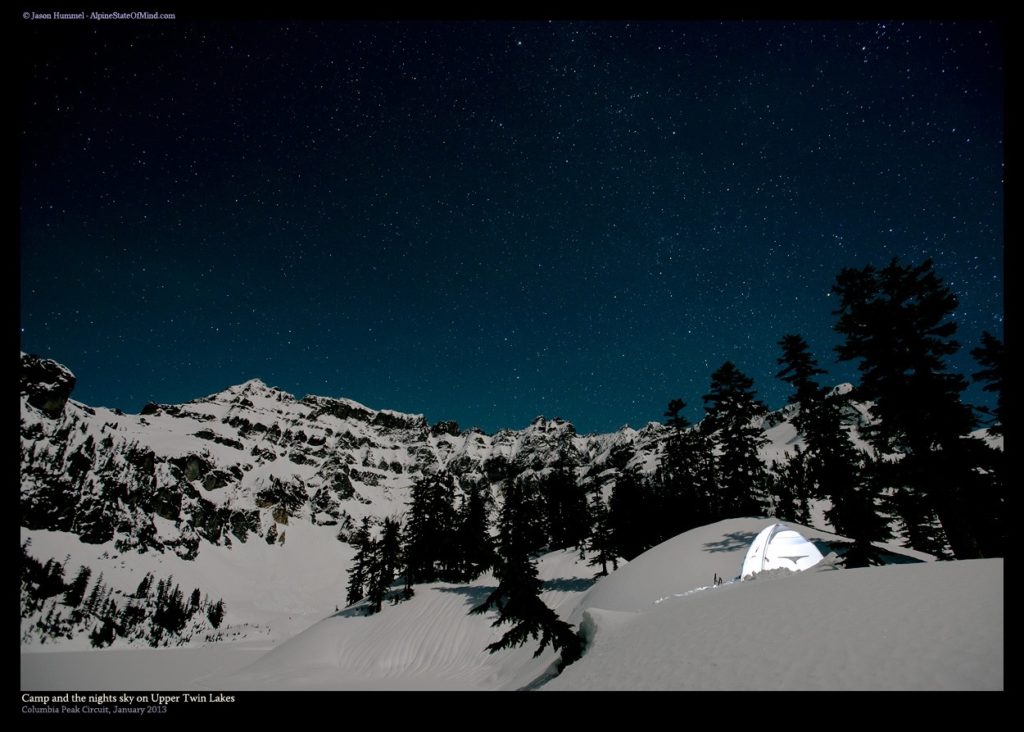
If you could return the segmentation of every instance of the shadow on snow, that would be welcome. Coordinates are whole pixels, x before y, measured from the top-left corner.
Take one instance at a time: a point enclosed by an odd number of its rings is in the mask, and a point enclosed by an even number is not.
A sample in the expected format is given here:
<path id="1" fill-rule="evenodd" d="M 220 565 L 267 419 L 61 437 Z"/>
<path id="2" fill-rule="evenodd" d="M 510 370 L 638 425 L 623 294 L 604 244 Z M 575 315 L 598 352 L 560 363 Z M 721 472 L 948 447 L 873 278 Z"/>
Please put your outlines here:
<path id="1" fill-rule="evenodd" d="M 704 543 L 705 551 L 710 553 L 729 552 L 735 551 L 749 546 L 758 533 L 753 531 L 736 531 L 724 535 L 724 538 L 718 541 Z"/>
<path id="2" fill-rule="evenodd" d="M 582 592 L 588 589 L 595 584 L 599 577 L 589 578 L 574 577 L 570 578 L 558 578 L 544 581 L 543 586 L 543 591 Z"/>

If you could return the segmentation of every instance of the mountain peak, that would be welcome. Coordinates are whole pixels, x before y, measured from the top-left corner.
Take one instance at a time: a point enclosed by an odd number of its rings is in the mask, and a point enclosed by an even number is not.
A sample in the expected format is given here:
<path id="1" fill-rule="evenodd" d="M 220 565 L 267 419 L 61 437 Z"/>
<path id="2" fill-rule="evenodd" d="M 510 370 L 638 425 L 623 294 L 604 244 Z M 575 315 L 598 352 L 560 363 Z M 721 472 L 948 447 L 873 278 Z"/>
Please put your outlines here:
<path id="1" fill-rule="evenodd" d="M 27 397 L 28 403 L 53 419 L 61 414 L 76 383 L 76 377 L 68 368 L 52 360 L 21 352 L 20 392 Z"/>
<path id="2" fill-rule="evenodd" d="M 278 401 L 295 401 L 295 396 L 276 387 L 270 386 L 260 378 L 253 378 L 239 384 L 234 385 L 195 401 L 208 402 L 214 402 L 233 401 L 239 398 L 265 397 Z"/>

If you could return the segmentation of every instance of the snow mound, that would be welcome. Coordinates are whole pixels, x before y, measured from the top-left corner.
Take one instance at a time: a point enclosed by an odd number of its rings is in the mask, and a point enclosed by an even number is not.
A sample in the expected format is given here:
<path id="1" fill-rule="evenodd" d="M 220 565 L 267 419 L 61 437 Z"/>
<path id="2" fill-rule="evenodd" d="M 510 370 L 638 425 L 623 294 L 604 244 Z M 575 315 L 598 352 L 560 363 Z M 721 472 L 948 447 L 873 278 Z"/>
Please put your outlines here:
<path id="1" fill-rule="evenodd" d="M 619 611 L 640 611 L 649 609 L 658 600 L 697 589 L 712 588 L 716 575 L 727 580 L 738 578 L 745 557 L 752 540 L 774 520 L 765 518 L 740 518 L 724 520 L 683 533 L 650 549 L 596 584 L 583 598 L 569 620 L 575 624 L 581 622 L 584 611 L 591 608 Z M 816 545 L 824 556 L 843 546 L 848 540 L 833 534 L 792 522 L 786 523 Z M 892 553 L 890 560 L 912 562 L 933 560 L 929 555 L 886 544 L 881 546 Z"/>
<path id="2" fill-rule="evenodd" d="M 886 566 L 830 572 L 791 573 L 774 581 L 737 583 L 667 601 L 646 612 L 625 613 L 588 609 L 583 618 L 590 644 L 584 657 L 542 688 L 553 690 L 994 690 L 1003 689 L 1003 560 L 983 560 Z M 644 570 L 645 562 L 634 562 L 629 568 Z"/>

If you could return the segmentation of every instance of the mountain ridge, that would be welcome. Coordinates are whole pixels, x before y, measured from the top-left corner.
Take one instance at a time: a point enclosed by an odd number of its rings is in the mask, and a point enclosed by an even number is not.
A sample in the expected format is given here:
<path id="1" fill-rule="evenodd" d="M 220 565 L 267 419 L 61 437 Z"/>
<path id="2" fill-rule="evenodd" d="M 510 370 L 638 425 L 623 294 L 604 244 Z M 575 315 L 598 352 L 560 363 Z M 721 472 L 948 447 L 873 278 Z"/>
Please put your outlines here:
<path id="1" fill-rule="evenodd" d="M 613 433 L 579 435 L 569 420 L 539 416 L 522 429 L 503 429 L 491 434 L 450 421 L 429 423 L 423 415 L 372 408 L 350 399 L 308 395 L 300 398 L 255 378 L 182 404 L 146 404 L 137 415 L 71 400 L 74 373 L 55 361 L 22 353 L 21 394 L 21 521 L 23 537 L 34 538 L 33 550 L 41 562 L 75 553 L 100 567 L 103 554 L 148 567 L 153 561 L 202 580 L 205 570 L 188 568 L 193 563 L 230 561 L 225 552 L 268 559 L 254 544 L 285 551 L 288 573 L 300 572 L 311 557 L 294 555 L 297 541 L 334 562 L 332 586 L 301 607 L 327 609 L 343 602 L 343 575 L 355 551 L 346 542 L 364 517 L 376 521 L 405 513 L 414 481 L 443 471 L 487 488 L 492 498 L 500 496 L 499 485 L 508 478 L 542 479 L 553 470 L 569 470 L 585 492 L 607 495 L 625 469 L 650 474 L 657 469 L 671 428 L 653 421 L 639 429 L 626 426 Z M 792 453 L 802 440 L 790 421 L 797 408 L 792 405 L 759 418 L 768 440 L 761 452 L 766 464 Z M 260 613 L 239 616 L 234 610 L 249 596 L 226 596 L 228 622 L 260 624 Z M 71 552 L 58 534 L 75 538 L 82 546 Z M 128 594 L 135 585 L 125 577 L 121 590 Z M 258 582 L 258 564 L 245 569 Z M 201 587 L 214 598 L 219 590 Z"/>
<path id="2" fill-rule="evenodd" d="M 350 399 L 310 395 L 299 398 L 255 378 L 182 404 L 148 403 L 136 414 L 86 405 L 70 398 L 74 383 L 72 372 L 56 362 L 22 353 L 21 413 L 23 523 L 29 528 L 69 531 L 97 543 L 132 532 L 126 523 L 114 524 L 111 517 L 134 505 L 172 521 L 190 523 L 203 538 L 218 544 L 226 534 L 245 542 L 253 532 L 266 537 L 272 522 L 282 525 L 308 507 L 304 518 L 325 523 L 363 518 L 359 506 L 374 504 L 376 516 L 405 506 L 399 496 L 421 474 L 444 470 L 481 477 L 495 483 L 510 472 L 539 471 L 557 465 L 597 476 L 617 446 L 655 453 L 668 429 L 656 423 L 606 434 L 578 435 L 569 420 L 539 416 L 523 429 L 502 429 L 490 435 L 477 428 L 465 430 L 450 420 L 429 424 L 423 415 L 372 408 Z M 185 556 L 194 556 L 196 542 L 184 528 L 184 544 L 173 544 Z M 77 505 L 75 520 L 59 506 Z M 217 509 L 230 508 L 231 517 L 217 519 Z M 94 510 L 94 498 L 111 510 Z M 113 490 L 119 501 L 101 500 Z M 144 550 L 148 544 L 141 539 L 133 545 Z M 258 518 L 250 509 L 262 509 Z"/>

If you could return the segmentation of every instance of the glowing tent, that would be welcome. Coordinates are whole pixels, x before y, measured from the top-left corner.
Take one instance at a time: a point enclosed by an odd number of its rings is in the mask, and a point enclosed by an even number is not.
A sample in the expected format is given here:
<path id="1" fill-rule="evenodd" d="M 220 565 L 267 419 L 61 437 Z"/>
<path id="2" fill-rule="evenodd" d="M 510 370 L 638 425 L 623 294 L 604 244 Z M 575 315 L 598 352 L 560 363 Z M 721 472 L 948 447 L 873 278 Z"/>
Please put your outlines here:
<path id="1" fill-rule="evenodd" d="M 760 532 L 751 543 L 743 563 L 740 577 L 744 579 L 758 572 L 783 568 L 792 571 L 802 571 L 812 567 L 822 560 L 823 556 L 816 546 L 796 531 L 791 529 L 780 523 L 776 523 L 769 526 Z"/>

